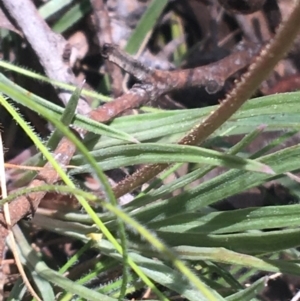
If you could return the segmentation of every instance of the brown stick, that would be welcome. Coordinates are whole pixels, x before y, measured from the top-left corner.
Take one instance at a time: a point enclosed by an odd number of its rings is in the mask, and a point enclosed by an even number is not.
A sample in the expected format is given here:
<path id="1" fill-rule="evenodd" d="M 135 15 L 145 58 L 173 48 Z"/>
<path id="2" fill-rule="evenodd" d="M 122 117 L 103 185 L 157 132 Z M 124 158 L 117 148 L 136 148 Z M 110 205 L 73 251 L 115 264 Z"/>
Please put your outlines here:
<path id="1" fill-rule="evenodd" d="M 154 70 L 148 68 L 125 53 L 121 52 L 116 46 L 105 44 L 103 50 L 102 55 L 112 62 L 121 67 L 121 68 L 135 77 L 145 85 L 145 89 L 150 93 L 151 100 L 169 92 L 186 88 L 198 86 L 204 86 L 208 93 L 215 93 L 221 89 L 228 78 L 238 71 L 248 66 L 255 55 L 258 54 L 261 48 L 257 45 L 251 45 L 245 50 L 234 53 L 217 62 L 208 65 L 190 69 L 170 71 Z"/>

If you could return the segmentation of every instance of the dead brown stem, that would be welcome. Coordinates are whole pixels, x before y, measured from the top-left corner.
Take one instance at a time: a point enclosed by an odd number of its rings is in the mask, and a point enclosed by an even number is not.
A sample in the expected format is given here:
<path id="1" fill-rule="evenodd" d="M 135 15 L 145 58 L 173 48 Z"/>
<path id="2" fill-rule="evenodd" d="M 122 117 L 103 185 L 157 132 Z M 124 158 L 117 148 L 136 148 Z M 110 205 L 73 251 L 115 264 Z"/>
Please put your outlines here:
<path id="1" fill-rule="evenodd" d="M 151 94 L 150 99 L 152 100 L 160 96 L 169 92 L 186 88 L 198 86 L 204 86 L 208 93 L 215 93 L 222 88 L 226 80 L 235 73 L 249 65 L 251 61 L 259 51 L 261 47 L 251 45 L 245 50 L 234 53 L 217 62 L 208 65 L 190 69 L 170 71 L 153 70 L 145 66 L 140 62 L 119 50 L 116 46 L 105 44 L 102 53 L 105 58 L 121 67 L 124 70 L 132 75 L 144 84 L 146 89 Z"/>

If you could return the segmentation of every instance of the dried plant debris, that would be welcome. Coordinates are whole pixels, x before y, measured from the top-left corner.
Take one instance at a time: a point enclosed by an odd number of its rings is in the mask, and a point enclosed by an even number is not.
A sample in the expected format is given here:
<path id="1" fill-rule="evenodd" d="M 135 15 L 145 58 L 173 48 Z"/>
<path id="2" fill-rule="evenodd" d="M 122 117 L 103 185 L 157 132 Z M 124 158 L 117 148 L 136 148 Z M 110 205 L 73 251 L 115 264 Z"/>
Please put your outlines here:
<path id="1" fill-rule="evenodd" d="M 0 49 L 0 120 L 5 149 L 4 153 L 8 198 L 1 201 L 1 206 L 7 201 L 15 238 L 20 252 L 19 258 L 13 257 L 4 212 L 0 208 L 0 299 L 31 300 L 31 296 L 22 285 L 16 266 L 18 258 L 25 267 L 32 286 L 41 300 L 179 300 L 297 300 L 300 271 L 297 261 L 299 254 L 299 203 L 300 197 L 299 100 L 300 76 L 299 1 L 269 0 L 106 0 L 58 1 L 2 0 L 0 7 L 1 44 Z"/>

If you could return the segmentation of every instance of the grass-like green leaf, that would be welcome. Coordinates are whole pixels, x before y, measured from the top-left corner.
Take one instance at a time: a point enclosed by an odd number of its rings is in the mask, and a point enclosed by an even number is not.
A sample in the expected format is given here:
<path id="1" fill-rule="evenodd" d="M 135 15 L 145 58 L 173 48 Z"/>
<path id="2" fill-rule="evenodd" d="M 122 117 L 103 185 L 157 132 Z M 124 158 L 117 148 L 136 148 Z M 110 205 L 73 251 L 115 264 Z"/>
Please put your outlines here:
<path id="1" fill-rule="evenodd" d="M 73 2 L 75 0 L 63 0 L 65 1 L 57 0 L 51 0 L 40 6 L 38 10 L 40 15 L 45 19 L 46 19 L 58 12 L 63 8 Z"/>
<path id="2" fill-rule="evenodd" d="M 201 184 L 194 188 L 182 193 L 178 196 L 164 200 L 158 203 L 154 203 L 148 207 L 144 213 L 143 207 L 136 213 L 136 217 L 140 218 L 141 217 L 144 221 L 150 219 L 159 220 L 168 216 L 176 215 L 183 210 L 186 212 L 193 212 L 213 203 L 261 184 L 271 179 L 273 176 L 261 173 L 254 173 L 241 170 L 231 170 L 227 172 Z M 300 145 L 296 145 L 266 156 L 260 159 L 260 161 L 272 167 L 278 175 L 280 174 L 300 168 Z"/>
<path id="3" fill-rule="evenodd" d="M 49 282 L 45 279 L 39 276 L 36 272 L 37 271 L 33 271 L 32 270 L 31 275 L 36 286 L 37 287 L 43 301 L 53 301 L 55 298 L 53 288 Z"/>
<path id="4" fill-rule="evenodd" d="M 112 298 L 89 289 L 81 285 L 77 284 L 72 281 L 49 268 L 46 265 L 36 254 L 24 236 L 20 229 L 16 228 L 14 230 L 14 234 L 20 250 L 20 255 L 21 261 L 25 264 L 29 265 L 31 269 L 37 273 L 40 277 L 65 289 L 69 292 L 71 292 L 75 295 L 78 295 L 90 300 L 116 301 L 116 299 Z"/>
<path id="5" fill-rule="evenodd" d="M 14 285 L 7 299 L 9 301 L 13 301 L 22 300 L 25 294 L 27 289 L 23 281 L 20 276 L 20 278 L 14 283 Z"/>
<path id="6" fill-rule="evenodd" d="M 189 300 L 206 300 L 225 300 L 213 290 L 208 287 L 203 283 L 202 284 L 206 290 L 210 290 L 211 291 L 206 293 L 212 297 L 207 297 L 193 285 L 183 277 L 183 275 L 179 273 L 175 270 L 162 262 L 151 258 L 140 255 L 136 253 L 130 252 L 129 254 L 134 260 L 142 269 L 148 277 L 152 279 L 177 292 L 185 297 Z M 112 256 L 120 261 L 120 255 L 112 253 L 112 246 L 107 240 L 102 240 L 95 245 L 105 254 Z"/>
<path id="7" fill-rule="evenodd" d="M 73 25 L 86 15 L 91 9 L 90 2 L 87 0 L 81 0 L 80 3 L 76 3 L 55 23 L 52 27 L 53 30 L 58 33 L 62 33 Z"/>
<path id="8" fill-rule="evenodd" d="M 43 82 L 52 84 L 53 86 L 61 88 L 71 92 L 75 91 L 76 87 L 72 85 L 57 81 L 49 78 L 34 71 L 28 70 L 28 69 L 11 63 L 7 61 L 1 60 L 0 61 L 0 67 L 6 70 L 9 70 L 18 74 Z M 100 101 L 106 102 L 111 100 L 111 98 L 103 95 L 91 90 L 83 89 L 82 92 L 83 95 L 91 97 L 96 99 Z M 39 98 L 36 95 L 32 94 L 33 97 L 37 97 L 37 100 L 39 100 L 45 103 L 46 102 L 47 104 L 47 101 L 41 98 Z M 9 84 L 9 81 L 7 78 L 3 77 L 2 80 L 7 80 Z M 61 108 L 59 107 L 54 105 L 53 108 L 58 107 L 56 108 Z M 49 102 L 49 106 L 53 105 L 53 104 Z"/>
<path id="9" fill-rule="evenodd" d="M 241 301 L 239 300 L 248 301 L 256 301 L 255 299 L 258 293 L 262 291 L 264 288 L 266 279 L 263 277 L 261 278 L 252 284 L 248 287 L 230 296 L 226 297 L 226 300 L 231 301 Z"/>
<path id="10" fill-rule="evenodd" d="M 69 126 L 72 122 L 74 118 L 80 95 L 82 88 L 78 87 L 73 93 L 69 101 L 66 106 L 65 110 L 62 115 L 61 120 L 64 125 Z M 47 146 L 51 149 L 54 150 L 62 136 L 60 132 L 57 128 L 56 130 L 54 130 L 47 142 Z"/>
<path id="11" fill-rule="evenodd" d="M 40 114 L 46 110 L 47 114 L 52 116 L 54 119 L 60 115 L 53 114 L 53 110 L 49 110 L 50 107 L 59 111 L 63 114 L 64 110 L 63 108 L 54 105 L 46 101 L 39 97 L 32 94 L 19 86 L 8 80 L 5 76 L 0 73 L 0 89 L 3 93 L 7 95 L 17 102 L 33 110 Z M 120 131 L 121 130 L 116 130 L 112 127 L 107 125 L 90 120 L 88 123 L 92 122 L 92 123 L 97 125 L 97 129 L 98 134 L 111 136 L 118 139 L 125 139 L 126 141 L 137 142 L 134 138 L 125 133 Z"/>
<path id="12" fill-rule="evenodd" d="M 297 227 L 300 223 L 300 207 L 298 204 L 292 205 L 270 206 L 258 208 L 248 208 L 244 209 L 220 212 L 214 212 L 203 215 L 195 212 L 180 214 L 165 219 L 157 222 L 150 223 L 151 228 L 158 230 L 177 233 L 197 232 L 215 234 L 235 233 L 254 230 L 268 230 L 289 227 Z"/>
<path id="13" fill-rule="evenodd" d="M 271 168 L 259 162 L 221 153 L 216 151 L 193 146 L 152 143 L 142 143 L 144 144 L 129 145 L 112 147 L 97 151 L 91 152 L 94 157 L 99 163 L 103 170 L 107 170 L 135 164 L 156 163 L 180 163 L 190 162 L 218 166 L 225 166 L 231 168 L 237 168 L 254 171 L 262 172 L 270 174 L 274 174 Z M 76 155 L 72 163 L 81 167 L 77 169 L 74 169 L 72 173 L 77 173 L 84 172 L 90 167 L 82 165 L 85 158 Z"/>
<path id="14" fill-rule="evenodd" d="M 171 246 L 185 245 L 199 247 L 222 247 L 242 253 L 249 254 L 259 254 L 279 251 L 300 246 L 300 229 L 285 229 L 283 230 L 279 230 L 267 232 L 262 232 L 258 231 L 247 233 L 228 234 L 220 235 L 213 234 L 209 235 L 204 235 L 196 231 L 185 233 L 175 233 L 158 231 L 158 236 Z"/>
<path id="15" fill-rule="evenodd" d="M 274 260 L 259 258 L 253 256 L 235 252 L 228 250 L 224 248 L 205 248 L 189 246 L 179 246 L 174 248 L 174 249 L 180 257 L 186 260 L 196 261 L 203 260 L 208 260 L 221 263 L 239 265 L 245 267 L 254 268 L 257 270 L 262 270 L 270 272 L 275 272 L 290 273 L 294 274 L 299 275 L 300 271 L 300 265 L 296 263 L 290 262 L 286 262 L 282 260 Z"/>
<path id="16" fill-rule="evenodd" d="M 126 45 L 125 50 L 130 54 L 135 54 L 138 50 L 143 41 L 146 36 L 153 28 L 154 27 L 157 20 L 161 14 L 168 2 L 167 0 L 152 0 L 148 7 L 146 11 L 143 15 L 129 39 Z"/>

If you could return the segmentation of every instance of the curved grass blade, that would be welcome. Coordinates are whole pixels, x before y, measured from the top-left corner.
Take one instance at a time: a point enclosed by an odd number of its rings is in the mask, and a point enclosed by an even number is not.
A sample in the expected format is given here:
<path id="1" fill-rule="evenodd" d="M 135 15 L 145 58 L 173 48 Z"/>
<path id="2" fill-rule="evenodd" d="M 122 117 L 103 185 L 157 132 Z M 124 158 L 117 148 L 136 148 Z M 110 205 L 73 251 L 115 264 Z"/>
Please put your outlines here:
<path id="1" fill-rule="evenodd" d="M 233 265 L 238 265 L 244 267 L 253 268 L 259 270 L 276 273 L 278 272 L 296 275 L 300 275 L 300 265 L 296 263 L 282 260 L 275 260 L 260 258 L 253 256 L 228 250 L 222 247 L 220 248 L 207 248 L 188 246 L 179 246 L 174 248 L 175 250 L 181 258 L 191 261 L 206 260 Z"/>
<path id="2" fill-rule="evenodd" d="M 291 229 L 276 230 L 265 232 L 257 231 L 233 234 L 224 234 L 220 235 L 214 234 L 202 234 L 197 232 L 177 233 L 157 231 L 157 235 L 166 243 L 170 246 L 186 245 L 193 247 L 223 247 L 238 252 L 246 254 L 261 254 L 280 251 L 300 246 L 300 229 L 295 228 Z"/>
<path id="3" fill-rule="evenodd" d="M 5 70 L 9 70 L 33 79 L 44 82 L 52 84 L 53 86 L 61 88 L 71 92 L 73 92 L 76 88 L 75 86 L 54 80 L 47 77 L 34 71 L 29 70 L 24 67 L 18 66 L 7 61 L 1 60 L 0 61 L 0 67 L 4 68 Z M 107 102 L 111 100 L 111 97 L 106 96 L 91 90 L 83 89 L 82 93 L 83 95 L 92 97 L 100 101 Z M 3 77 L 4 75 L 0 73 Z"/>
<path id="4" fill-rule="evenodd" d="M 144 144 L 126 145 L 112 147 L 98 151 L 90 152 L 99 163 L 103 170 L 108 170 L 123 166 L 127 166 L 137 164 L 162 163 L 184 163 L 189 162 L 217 166 L 223 166 L 231 168 L 237 168 L 245 170 L 261 172 L 269 174 L 274 174 L 273 170 L 268 166 L 259 162 L 234 156 L 203 148 L 194 146 L 178 145 L 173 144 L 143 143 Z M 83 166 L 70 172 L 73 174 L 87 171 L 88 166 L 83 165 L 85 159 L 78 155 L 72 160 L 72 164 Z"/>
<path id="5" fill-rule="evenodd" d="M 149 223 L 149 227 L 158 231 L 178 233 L 198 232 L 204 234 L 224 234 L 237 233 L 254 230 L 272 230 L 272 229 L 297 227 L 300 223 L 300 207 L 297 203 L 296 205 L 269 206 L 263 207 L 255 207 L 243 209 L 227 211 L 212 212 L 208 214 L 203 214 L 192 212 L 181 213 L 156 222 Z"/>

